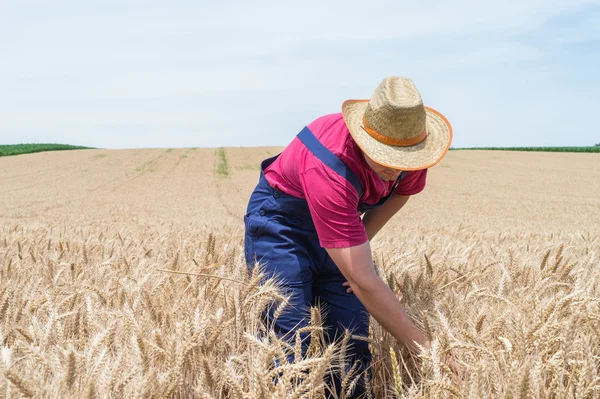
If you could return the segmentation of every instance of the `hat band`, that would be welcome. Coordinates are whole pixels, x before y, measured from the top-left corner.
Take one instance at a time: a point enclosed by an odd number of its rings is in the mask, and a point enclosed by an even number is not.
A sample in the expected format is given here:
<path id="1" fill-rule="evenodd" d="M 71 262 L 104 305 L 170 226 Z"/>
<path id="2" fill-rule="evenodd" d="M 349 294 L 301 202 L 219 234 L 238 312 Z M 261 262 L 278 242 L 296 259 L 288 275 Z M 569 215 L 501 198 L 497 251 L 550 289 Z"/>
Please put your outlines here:
<path id="1" fill-rule="evenodd" d="M 383 135 L 370 127 L 367 122 L 363 114 L 363 118 L 361 128 L 370 135 L 370 136 L 378 141 L 388 145 L 406 147 L 418 144 L 422 142 L 427 136 L 427 131 L 425 130 L 420 134 L 414 137 L 406 139 L 400 139 L 388 136 Z"/>

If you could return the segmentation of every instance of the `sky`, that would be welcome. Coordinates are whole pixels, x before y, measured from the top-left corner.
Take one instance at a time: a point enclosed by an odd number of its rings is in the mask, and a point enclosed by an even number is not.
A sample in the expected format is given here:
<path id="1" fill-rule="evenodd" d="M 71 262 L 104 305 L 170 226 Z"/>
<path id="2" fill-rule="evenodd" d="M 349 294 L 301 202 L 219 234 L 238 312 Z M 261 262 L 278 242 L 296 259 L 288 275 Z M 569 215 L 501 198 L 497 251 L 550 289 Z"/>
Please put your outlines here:
<path id="1" fill-rule="evenodd" d="M 408 1 L 353 0 L 243 1 L 41 0 L 0 0 L 0 144 L 31 143 L 59 143 L 106 148 L 158 148 L 287 145 L 303 127 L 321 115 L 340 112 L 343 100 L 368 98 L 385 76 L 406 76 L 413 80 L 425 103 L 446 115 L 454 130 L 453 147 L 511 146 L 580 146 L 600 144 L 600 0 Z"/>

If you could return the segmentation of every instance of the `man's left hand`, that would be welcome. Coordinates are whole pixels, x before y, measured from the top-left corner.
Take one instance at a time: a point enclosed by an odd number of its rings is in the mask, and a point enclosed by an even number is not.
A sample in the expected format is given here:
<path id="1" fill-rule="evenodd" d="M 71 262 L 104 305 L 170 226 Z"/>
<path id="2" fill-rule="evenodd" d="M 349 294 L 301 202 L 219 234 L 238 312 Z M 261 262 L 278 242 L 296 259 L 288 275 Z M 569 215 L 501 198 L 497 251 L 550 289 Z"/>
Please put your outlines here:
<path id="1" fill-rule="evenodd" d="M 353 293 L 353 291 L 348 281 L 347 281 L 342 284 L 345 287 L 347 287 L 346 292 L 349 293 Z"/>

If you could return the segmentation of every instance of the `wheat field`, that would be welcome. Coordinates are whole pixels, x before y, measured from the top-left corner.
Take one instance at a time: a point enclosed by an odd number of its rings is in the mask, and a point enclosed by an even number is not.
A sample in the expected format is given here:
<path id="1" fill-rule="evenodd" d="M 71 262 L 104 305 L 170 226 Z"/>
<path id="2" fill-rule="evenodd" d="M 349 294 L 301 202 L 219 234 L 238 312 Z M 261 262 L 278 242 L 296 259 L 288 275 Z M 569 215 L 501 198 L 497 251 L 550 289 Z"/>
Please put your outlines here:
<path id="1" fill-rule="evenodd" d="M 318 308 L 313 309 L 310 328 L 311 347 L 303 358 L 297 346 L 277 340 L 260 321 L 260 314 L 270 305 L 281 311 L 287 302 L 275 281 L 262 281 L 260 272 L 247 276 L 243 256 L 243 216 L 248 198 L 257 181 L 259 160 L 277 153 L 281 148 L 230 148 L 222 149 L 165 149 L 60 151 L 0 158 L 0 396 L 6 398 L 28 397 L 253 398 L 320 398 L 328 391 L 325 375 L 342 373 L 345 397 L 360 379 L 345 362 L 347 336 L 339 342 L 325 342 Z M 600 398 L 600 154 L 534 153 L 478 151 L 451 151 L 442 162 L 429 171 L 426 190 L 409 201 L 371 243 L 379 274 L 389 284 L 423 332 L 432 339 L 432 347 L 419 358 L 412 358 L 373 320 L 369 340 L 374 357 L 371 383 L 375 398 Z M 442 361 L 453 350 L 462 370 L 457 376 Z M 296 354 L 296 362 L 288 363 L 289 354 Z"/>

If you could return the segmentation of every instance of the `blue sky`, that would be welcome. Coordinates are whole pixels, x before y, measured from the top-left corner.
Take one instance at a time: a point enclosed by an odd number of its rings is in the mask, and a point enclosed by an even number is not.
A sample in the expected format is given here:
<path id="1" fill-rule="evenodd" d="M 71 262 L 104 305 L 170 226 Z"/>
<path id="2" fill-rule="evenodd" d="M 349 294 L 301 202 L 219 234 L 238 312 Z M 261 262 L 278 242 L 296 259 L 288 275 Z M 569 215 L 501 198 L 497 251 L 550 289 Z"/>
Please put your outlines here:
<path id="1" fill-rule="evenodd" d="M 0 143 L 51 142 L 110 148 L 189 147 L 286 145 L 302 127 L 318 116 L 340 111 L 343 100 L 350 98 L 368 98 L 384 76 L 397 75 L 412 77 L 426 104 L 444 113 L 455 128 L 453 146 L 593 145 L 600 142 L 600 0 L 510 0 L 490 3 L 472 0 L 440 1 L 261 1 L 144 1 L 138 0 L 66 1 L 0 0 Z"/>

